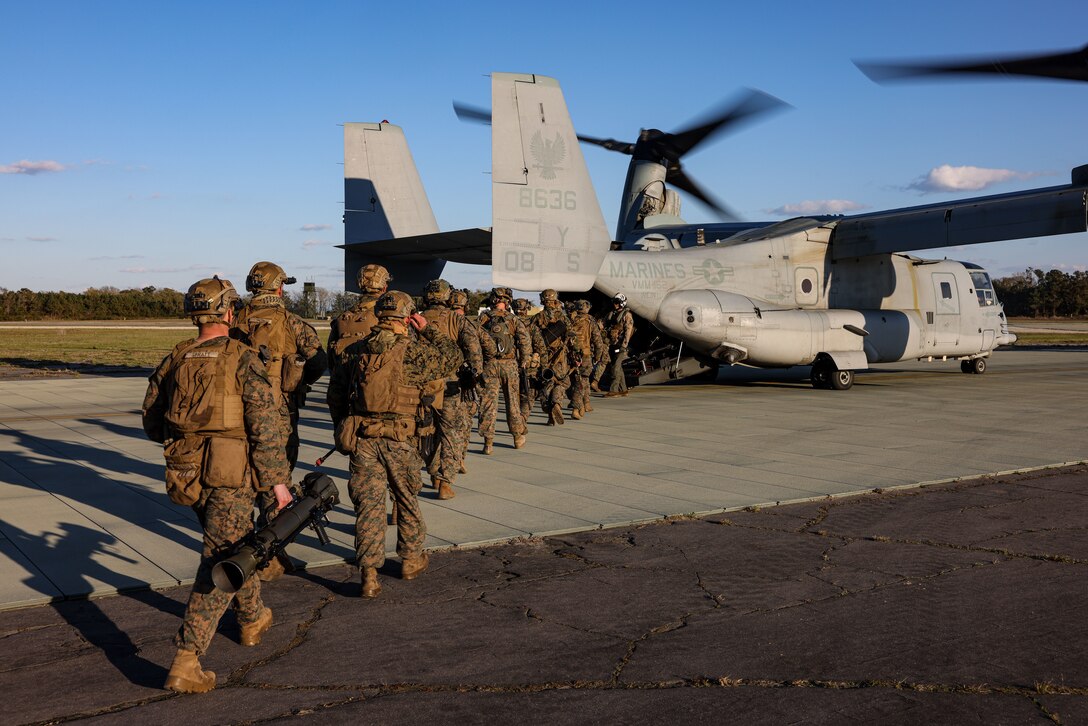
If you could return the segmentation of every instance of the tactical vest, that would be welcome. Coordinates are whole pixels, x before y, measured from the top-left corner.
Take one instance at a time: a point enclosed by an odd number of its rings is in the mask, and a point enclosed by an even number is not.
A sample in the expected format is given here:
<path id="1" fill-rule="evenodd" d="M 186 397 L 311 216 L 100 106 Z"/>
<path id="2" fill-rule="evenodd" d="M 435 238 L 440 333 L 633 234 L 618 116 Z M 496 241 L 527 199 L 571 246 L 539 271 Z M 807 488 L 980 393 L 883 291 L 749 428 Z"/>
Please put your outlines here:
<path id="1" fill-rule="evenodd" d="M 580 314 L 578 317 L 572 320 L 572 330 L 575 341 L 575 346 L 582 354 L 584 358 L 589 358 L 591 354 L 591 328 L 592 322 L 585 316 Z"/>
<path id="2" fill-rule="evenodd" d="M 405 335 L 390 348 L 381 353 L 365 353 L 359 356 L 356 363 L 357 367 L 354 378 L 355 388 L 352 398 L 353 412 L 365 418 L 376 419 L 410 419 L 415 422 L 422 393 L 420 387 L 405 384 L 404 359 L 410 340 Z"/>
<path id="3" fill-rule="evenodd" d="M 245 439 L 244 410 L 238 373 L 245 345 L 223 337 L 213 345 L 202 345 L 187 341 L 174 348 L 170 369 L 164 379 L 169 405 L 165 418 L 172 438 L 195 435 Z"/>
<path id="4" fill-rule="evenodd" d="M 283 307 L 281 299 L 277 296 L 273 296 L 277 302 L 267 306 L 253 307 L 263 296 L 259 296 L 239 312 L 235 325 L 244 337 L 244 342 L 261 352 L 270 382 L 274 390 L 283 393 L 289 392 L 295 388 L 284 380 L 283 369 L 285 359 L 298 353 L 294 336 L 289 335 L 288 320 L 289 312 Z"/>
<path id="5" fill-rule="evenodd" d="M 339 337 L 333 345 L 333 349 L 339 357 L 347 347 L 370 334 L 378 322 L 374 310 L 376 299 L 361 303 L 341 314 L 336 321 L 337 330 Z"/>
<path id="6" fill-rule="evenodd" d="M 515 317 L 508 315 L 490 315 L 485 319 L 481 321 L 481 326 L 493 339 L 498 350 L 497 360 L 511 360 L 516 358 L 517 352 L 515 342 L 516 326 Z"/>
<path id="7" fill-rule="evenodd" d="M 422 315 L 427 319 L 429 325 L 433 325 L 444 335 L 459 344 L 461 325 L 466 324 L 464 317 L 457 314 L 451 309 L 441 306 L 436 306 L 423 311 Z M 459 381 L 456 371 L 446 379 L 440 379 L 425 386 L 424 394 L 435 395 L 434 408 L 442 408 L 445 393 L 453 393 L 454 389 L 447 391 L 446 383 Z"/>

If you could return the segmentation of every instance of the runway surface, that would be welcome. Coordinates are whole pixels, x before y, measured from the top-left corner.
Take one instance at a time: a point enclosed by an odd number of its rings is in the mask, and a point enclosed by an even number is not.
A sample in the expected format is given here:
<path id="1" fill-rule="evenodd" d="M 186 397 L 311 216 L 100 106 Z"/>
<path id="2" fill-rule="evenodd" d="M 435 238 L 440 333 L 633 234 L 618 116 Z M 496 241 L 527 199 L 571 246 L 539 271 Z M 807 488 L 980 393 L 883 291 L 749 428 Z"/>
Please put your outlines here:
<path id="1" fill-rule="evenodd" d="M 546 428 L 542 413 L 532 415 L 528 447 L 516 452 L 500 423 L 495 456 L 469 455 L 469 473 L 457 479 L 455 500 L 439 501 L 428 487 L 422 495 L 429 547 L 472 546 L 520 537 L 547 536 L 656 520 L 670 515 L 712 513 L 1088 460 L 1088 351 L 1011 350 L 995 353 L 986 375 L 961 375 L 956 361 L 896 364 L 860 374 L 851 392 L 817 391 L 808 386 L 806 368 L 781 372 L 724 369 L 716 384 L 679 384 L 638 389 L 625 399 L 593 399 L 596 410 L 584 420 Z M 193 513 L 170 503 L 163 489 L 161 448 L 144 438 L 137 412 L 146 382 L 142 377 L 85 377 L 0 382 L 0 608 L 186 584 L 194 574 L 200 537 Z M 289 552 L 308 567 L 341 562 L 352 556 L 352 519 L 346 494 L 346 460 L 335 456 L 327 469 L 346 496 L 331 518 L 332 547 L 321 549 L 312 535 L 305 535 Z M 321 383 L 303 415 L 301 462 L 311 462 L 330 446 L 331 434 Z M 314 467 L 300 464 L 296 479 Z"/>

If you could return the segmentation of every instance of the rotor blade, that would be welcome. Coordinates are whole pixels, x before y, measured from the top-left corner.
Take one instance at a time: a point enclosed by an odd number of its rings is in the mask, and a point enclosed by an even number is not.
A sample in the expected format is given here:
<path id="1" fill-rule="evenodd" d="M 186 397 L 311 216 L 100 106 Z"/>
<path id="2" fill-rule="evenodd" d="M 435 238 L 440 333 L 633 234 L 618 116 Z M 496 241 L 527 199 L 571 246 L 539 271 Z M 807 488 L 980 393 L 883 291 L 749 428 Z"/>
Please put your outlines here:
<path id="1" fill-rule="evenodd" d="M 667 135 L 667 143 L 676 150 L 677 158 L 686 154 L 711 137 L 729 131 L 734 131 L 743 123 L 770 112 L 791 108 L 790 104 L 763 92 L 748 88 L 742 96 L 712 115 L 709 119 L 689 128 Z"/>
<path id="2" fill-rule="evenodd" d="M 633 143 L 619 141 L 611 138 L 603 139 L 580 134 L 576 137 L 582 142 L 600 146 L 608 150 L 630 155 L 633 153 L 635 146 Z"/>
<path id="3" fill-rule="evenodd" d="M 741 221 L 739 217 L 723 203 L 715 199 L 708 194 L 685 173 L 678 163 L 668 167 L 665 181 L 695 197 L 711 208 L 725 221 Z"/>
<path id="4" fill-rule="evenodd" d="M 491 126 L 491 110 L 473 106 L 454 101 L 453 106 L 454 111 L 459 120 L 466 122 L 481 123 Z"/>
<path id="5" fill-rule="evenodd" d="M 1088 81 L 1088 45 L 1081 49 L 1054 54 L 1023 56 L 1008 58 L 990 58 L 933 60 L 920 63 L 887 63 L 855 61 L 855 65 L 869 78 L 878 83 L 907 80 L 918 77 L 958 74 L 1015 75 L 1042 77 L 1083 82 Z"/>

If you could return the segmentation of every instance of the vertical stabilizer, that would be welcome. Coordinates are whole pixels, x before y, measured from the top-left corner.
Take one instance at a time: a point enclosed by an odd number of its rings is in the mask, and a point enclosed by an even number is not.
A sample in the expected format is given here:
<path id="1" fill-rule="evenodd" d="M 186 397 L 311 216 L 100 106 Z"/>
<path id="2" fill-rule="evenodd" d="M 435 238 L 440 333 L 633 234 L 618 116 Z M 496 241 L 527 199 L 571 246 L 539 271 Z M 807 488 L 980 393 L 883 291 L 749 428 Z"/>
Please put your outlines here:
<path id="1" fill-rule="evenodd" d="M 411 289 L 440 276 L 444 264 L 441 260 L 405 261 L 377 256 L 367 249 L 367 243 L 437 233 L 439 229 L 411 154 L 403 131 L 399 126 L 384 123 L 344 123 L 345 208 L 345 288 L 356 291 L 356 271 L 363 265 L 373 262 L 386 265 L 393 275 L 398 289 Z"/>
<path id="2" fill-rule="evenodd" d="M 528 291 L 551 288 L 567 291 L 585 291 L 592 287 L 611 242 L 559 84 L 555 79 L 536 75 L 497 73 L 492 75 L 493 95 L 492 123 L 493 185 L 492 264 L 494 283 Z"/>

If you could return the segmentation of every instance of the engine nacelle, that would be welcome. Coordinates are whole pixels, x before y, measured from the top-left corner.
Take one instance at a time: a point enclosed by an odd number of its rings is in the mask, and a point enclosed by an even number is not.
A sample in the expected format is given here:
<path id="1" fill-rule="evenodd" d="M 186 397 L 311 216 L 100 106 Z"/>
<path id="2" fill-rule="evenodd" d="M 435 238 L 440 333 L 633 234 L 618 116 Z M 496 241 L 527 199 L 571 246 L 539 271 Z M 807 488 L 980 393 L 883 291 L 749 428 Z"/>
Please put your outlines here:
<path id="1" fill-rule="evenodd" d="M 866 368 L 868 362 L 885 359 L 877 340 L 868 340 L 867 324 L 873 321 L 865 311 L 784 309 L 734 293 L 715 290 L 685 290 L 669 293 L 662 302 L 656 323 L 661 329 L 725 363 L 745 362 L 751 365 L 773 367 L 811 364 L 821 353 L 830 354 L 840 369 Z M 882 310 L 883 317 L 898 314 Z"/>

